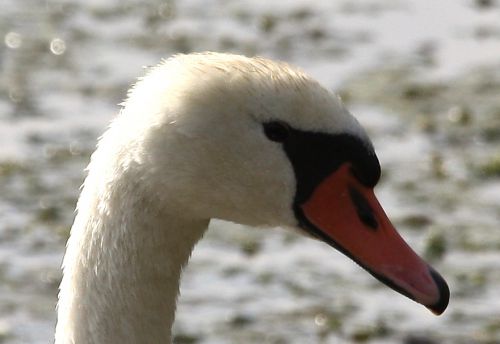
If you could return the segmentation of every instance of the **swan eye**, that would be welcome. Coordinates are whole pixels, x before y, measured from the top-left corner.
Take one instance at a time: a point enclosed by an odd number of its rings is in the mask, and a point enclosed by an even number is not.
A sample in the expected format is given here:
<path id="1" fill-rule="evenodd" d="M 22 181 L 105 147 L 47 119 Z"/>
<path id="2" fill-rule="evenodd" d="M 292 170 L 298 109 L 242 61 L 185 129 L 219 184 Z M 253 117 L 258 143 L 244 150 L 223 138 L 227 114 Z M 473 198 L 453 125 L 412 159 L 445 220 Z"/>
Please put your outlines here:
<path id="1" fill-rule="evenodd" d="M 287 139 L 290 134 L 290 129 L 288 125 L 286 123 L 277 121 L 273 121 L 273 122 L 264 123 L 264 132 L 267 137 L 272 141 L 279 142 L 283 142 Z"/>

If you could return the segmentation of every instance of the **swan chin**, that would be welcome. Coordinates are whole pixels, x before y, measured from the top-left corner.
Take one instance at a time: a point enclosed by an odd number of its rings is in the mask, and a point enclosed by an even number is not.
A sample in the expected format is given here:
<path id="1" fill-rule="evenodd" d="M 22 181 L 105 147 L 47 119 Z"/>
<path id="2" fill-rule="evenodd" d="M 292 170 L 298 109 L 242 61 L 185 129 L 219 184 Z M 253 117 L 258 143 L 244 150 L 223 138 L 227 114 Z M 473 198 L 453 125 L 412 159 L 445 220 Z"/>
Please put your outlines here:
<path id="1" fill-rule="evenodd" d="M 203 236 L 211 217 L 253 226 L 279 226 L 297 229 L 308 235 L 312 235 L 344 253 L 389 287 L 422 304 L 438 315 L 448 306 L 449 290 L 443 278 L 412 251 L 396 231 L 372 191 L 380 178 L 380 165 L 371 142 L 363 129 L 336 96 L 301 71 L 286 64 L 262 58 L 213 53 L 176 55 L 151 69 L 130 91 L 121 111 L 101 138 L 89 165 L 63 263 L 63 277 L 60 288 L 56 334 L 56 344 L 79 343 L 170 343 L 181 274 L 195 244 Z"/>

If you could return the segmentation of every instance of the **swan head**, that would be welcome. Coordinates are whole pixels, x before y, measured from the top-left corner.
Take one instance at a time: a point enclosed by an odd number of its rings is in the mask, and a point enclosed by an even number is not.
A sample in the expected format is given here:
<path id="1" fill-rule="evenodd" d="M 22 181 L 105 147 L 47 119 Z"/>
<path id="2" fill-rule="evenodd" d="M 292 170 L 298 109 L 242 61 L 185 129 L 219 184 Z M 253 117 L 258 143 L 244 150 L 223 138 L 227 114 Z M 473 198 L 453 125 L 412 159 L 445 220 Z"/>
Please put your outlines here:
<path id="1" fill-rule="evenodd" d="M 448 306 L 449 291 L 444 279 L 412 251 L 395 230 L 372 191 L 380 178 L 380 166 L 371 142 L 363 129 L 335 95 L 300 71 L 285 64 L 264 59 L 222 54 L 206 53 L 176 56 L 151 69 L 132 89 L 121 113 L 110 128 L 120 128 L 120 134 L 109 134 L 103 138 L 126 143 L 127 149 L 121 154 L 128 157 L 129 165 L 140 166 L 140 178 L 146 186 L 146 192 L 166 208 L 176 209 L 179 214 L 202 219 L 216 218 L 254 226 L 282 226 L 296 229 L 321 240 L 344 253 L 385 284 L 439 314 Z"/>

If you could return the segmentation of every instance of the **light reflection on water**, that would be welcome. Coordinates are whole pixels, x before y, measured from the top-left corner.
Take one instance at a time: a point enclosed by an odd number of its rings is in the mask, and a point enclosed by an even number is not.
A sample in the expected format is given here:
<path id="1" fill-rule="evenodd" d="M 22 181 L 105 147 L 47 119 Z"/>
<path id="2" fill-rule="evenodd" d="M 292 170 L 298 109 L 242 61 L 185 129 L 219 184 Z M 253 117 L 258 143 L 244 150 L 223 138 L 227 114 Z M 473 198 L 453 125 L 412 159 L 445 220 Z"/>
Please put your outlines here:
<path id="1" fill-rule="evenodd" d="M 50 51 L 55 55 L 63 55 L 66 50 L 66 45 L 65 41 L 59 38 L 55 38 L 51 40 L 50 45 Z"/>
<path id="2" fill-rule="evenodd" d="M 21 47 L 22 43 L 22 37 L 19 33 L 15 32 L 8 32 L 5 36 L 5 37 L 4 41 L 6 46 L 11 49 L 16 49 Z"/>

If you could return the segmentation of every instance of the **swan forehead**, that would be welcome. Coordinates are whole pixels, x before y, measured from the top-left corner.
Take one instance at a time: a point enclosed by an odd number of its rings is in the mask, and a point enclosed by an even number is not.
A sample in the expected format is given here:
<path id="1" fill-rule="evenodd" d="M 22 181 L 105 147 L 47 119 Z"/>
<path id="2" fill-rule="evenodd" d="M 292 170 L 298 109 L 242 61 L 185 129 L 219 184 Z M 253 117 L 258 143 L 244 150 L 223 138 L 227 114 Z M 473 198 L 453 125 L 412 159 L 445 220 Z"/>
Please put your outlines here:
<path id="1" fill-rule="evenodd" d="M 192 113 L 195 107 L 200 111 L 218 116 L 233 117 L 238 115 L 247 116 L 256 121 L 263 122 L 278 120 L 286 122 L 297 129 L 330 133 L 347 132 L 367 139 L 366 135 L 356 120 L 346 109 L 338 97 L 300 70 L 285 63 L 274 61 L 259 57 L 250 58 L 238 55 L 211 53 L 179 55 L 165 61 L 162 67 L 174 72 L 175 76 L 170 75 L 170 81 L 175 80 L 179 89 L 185 90 L 176 92 L 177 98 L 183 98 L 185 104 L 189 104 Z M 230 121 L 235 119 L 223 118 Z"/>

